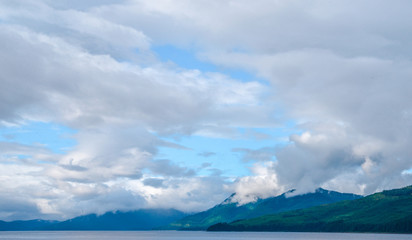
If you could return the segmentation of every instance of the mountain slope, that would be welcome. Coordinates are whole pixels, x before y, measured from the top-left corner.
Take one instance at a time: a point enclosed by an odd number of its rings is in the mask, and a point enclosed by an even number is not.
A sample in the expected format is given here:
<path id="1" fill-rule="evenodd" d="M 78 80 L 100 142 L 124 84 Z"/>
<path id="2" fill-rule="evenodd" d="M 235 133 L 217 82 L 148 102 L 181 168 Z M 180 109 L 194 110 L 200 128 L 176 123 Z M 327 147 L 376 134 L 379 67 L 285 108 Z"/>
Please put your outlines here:
<path id="1" fill-rule="evenodd" d="M 229 224 L 221 223 L 212 226 L 207 230 L 212 231 L 308 231 L 313 232 L 317 231 L 340 232 L 381 232 L 412 233 L 412 186 L 391 190 L 373 194 L 363 198 L 351 201 L 346 201 L 304 209 L 286 212 L 273 215 L 267 215 L 256 218 L 236 221 Z"/>
<path id="2" fill-rule="evenodd" d="M 142 209 L 134 211 L 124 212 L 119 211 L 115 212 L 108 212 L 102 215 L 91 214 L 78 217 L 52 225 L 47 228 L 47 230 L 150 230 L 157 227 L 168 224 L 187 215 L 185 213 L 172 209 Z"/>
<path id="3" fill-rule="evenodd" d="M 60 222 L 56 221 L 36 220 L 20 221 L 14 221 L 10 222 L 0 221 L 0 231 L 17 231 L 40 230 L 150 230 L 159 226 L 166 225 L 187 215 L 185 213 L 172 209 L 142 209 L 140 210 L 124 212 L 119 211 L 113 212 L 108 212 L 102 215 L 91 214 L 77 217 L 75 218 Z"/>
<path id="4" fill-rule="evenodd" d="M 294 191 L 290 191 L 279 196 L 265 199 L 260 199 L 254 202 L 239 206 L 237 202 L 232 202 L 235 196 L 234 194 L 220 204 L 206 211 L 191 215 L 172 223 L 168 226 L 162 229 L 189 230 L 204 230 L 214 224 L 221 222 L 229 222 L 241 219 L 256 217 L 268 214 L 283 212 L 291 210 L 300 209 L 345 200 L 351 200 L 360 198 L 361 196 L 352 194 L 348 194 L 325 190 L 320 188 L 313 193 L 304 194 L 291 197 L 287 197 L 287 195 Z"/>
<path id="5" fill-rule="evenodd" d="M 57 221 L 40 220 L 36 219 L 38 220 L 26 220 L 28 221 L 21 220 L 8 222 L 2 221 L 0 221 L 0 231 L 30 231 L 35 230 L 44 229 L 52 225 L 57 223 Z"/>

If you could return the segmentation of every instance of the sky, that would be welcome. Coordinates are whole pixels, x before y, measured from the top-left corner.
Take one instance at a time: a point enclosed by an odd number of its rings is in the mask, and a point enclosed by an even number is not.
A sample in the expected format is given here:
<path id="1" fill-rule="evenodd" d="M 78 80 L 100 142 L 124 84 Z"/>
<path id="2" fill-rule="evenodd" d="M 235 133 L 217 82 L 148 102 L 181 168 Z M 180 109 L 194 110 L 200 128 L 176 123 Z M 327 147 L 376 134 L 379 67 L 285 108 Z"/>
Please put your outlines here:
<path id="1" fill-rule="evenodd" d="M 173 208 L 188 212 L 201 211 L 220 203 L 234 191 L 239 204 L 280 194 L 291 189 L 297 189 L 296 194 L 313 191 L 319 187 L 342 192 L 365 194 L 412 184 L 412 33 L 412 2 L 405 0 L 314 0 L 302 1 L 260 0 L 254 1 L 234 0 L 161 0 L 157 1 L 139 0 L 88 0 L 2 0 L 0 8 L 0 220 L 8 220 L 41 218 L 61 220 L 84 214 L 145 208 Z"/>

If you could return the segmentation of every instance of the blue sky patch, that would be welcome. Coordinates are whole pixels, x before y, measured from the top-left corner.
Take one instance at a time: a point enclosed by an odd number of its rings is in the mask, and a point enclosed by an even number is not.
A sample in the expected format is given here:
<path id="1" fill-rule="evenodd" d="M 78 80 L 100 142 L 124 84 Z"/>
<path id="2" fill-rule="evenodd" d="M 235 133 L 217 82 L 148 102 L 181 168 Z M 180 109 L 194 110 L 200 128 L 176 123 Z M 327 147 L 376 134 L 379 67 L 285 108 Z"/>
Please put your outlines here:
<path id="1" fill-rule="evenodd" d="M 162 45 L 153 47 L 152 49 L 157 55 L 160 60 L 164 62 L 172 62 L 182 68 L 189 69 L 195 69 L 199 70 L 203 72 L 218 72 L 230 76 L 231 78 L 239 80 L 244 82 L 255 81 L 262 81 L 262 79 L 258 79 L 255 75 L 249 72 L 240 69 L 230 68 L 224 68 L 220 66 L 217 66 L 211 63 L 200 60 L 196 55 L 196 52 L 180 48 L 170 45 Z"/>
<path id="2" fill-rule="evenodd" d="M 76 131 L 67 127 L 53 123 L 39 122 L 32 121 L 19 126 L 8 127 L 4 127 L 0 128 L 0 141 L 13 142 L 26 145 L 35 146 L 41 146 L 46 148 L 57 154 L 62 154 L 66 152 L 76 145 L 76 140 L 71 136 L 76 133 Z"/>
<path id="3" fill-rule="evenodd" d="M 228 176 L 245 176 L 250 175 L 250 171 L 248 167 L 254 162 L 246 162 L 242 161 L 244 153 L 235 149 L 248 149 L 255 150 L 267 148 L 276 148 L 289 144 L 289 135 L 295 133 L 292 129 L 278 128 L 237 128 L 239 133 L 244 136 L 236 139 L 230 138 L 215 138 L 199 136 L 181 136 L 177 141 L 176 137 L 170 138 L 164 137 L 161 139 L 182 145 L 190 149 L 186 150 L 167 147 L 160 147 L 157 157 L 163 159 L 170 159 L 180 165 L 195 169 L 199 168 L 203 163 L 209 163 L 211 168 L 216 168 L 222 170 L 223 175 Z M 207 175 L 211 172 L 206 169 L 198 171 L 201 174 Z"/>

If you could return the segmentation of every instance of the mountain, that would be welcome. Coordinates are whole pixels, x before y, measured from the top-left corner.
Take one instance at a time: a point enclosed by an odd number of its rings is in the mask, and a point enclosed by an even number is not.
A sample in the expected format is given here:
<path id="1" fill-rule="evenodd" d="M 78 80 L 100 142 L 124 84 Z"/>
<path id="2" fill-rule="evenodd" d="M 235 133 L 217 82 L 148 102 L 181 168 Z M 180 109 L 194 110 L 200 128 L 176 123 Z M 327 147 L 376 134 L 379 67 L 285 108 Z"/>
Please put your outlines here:
<path id="1" fill-rule="evenodd" d="M 37 219 L 35 220 L 29 220 L 25 221 L 21 220 L 9 222 L 4 221 L 0 221 L 0 231 L 27 231 L 43 229 L 54 224 L 58 223 L 58 221 L 53 221 L 41 220 Z"/>
<path id="2" fill-rule="evenodd" d="M 125 212 L 118 211 L 114 212 L 108 212 L 102 215 L 91 214 L 78 217 L 52 225 L 47 230 L 149 230 L 170 223 L 187 215 L 185 213 L 172 209 L 142 209 L 140 210 Z"/>
<path id="3" fill-rule="evenodd" d="M 412 233 L 412 185 L 404 188 L 391 190 L 373 194 L 363 198 L 351 201 L 346 201 L 325 205 L 271 215 L 267 215 L 256 218 L 236 221 L 229 223 L 220 223 L 209 227 L 208 231 L 276 231 L 339 232 L 374 232 L 397 233 Z"/>
<path id="4" fill-rule="evenodd" d="M 5 222 L 0 220 L 0 230 L 7 230 L 11 231 L 20 230 L 94 230 L 150 230 L 160 226 L 169 224 L 187 215 L 185 213 L 172 209 L 140 209 L 140 210 L 124 212 L 120 211 L 112 212 L 108 212 L 102 215 L 92 214 L 81 216 L 61 222 L 55 221 L 36 220 Z"/>
<path id="5" fill-rule="evenodd" d="M 235 194 L 233 194 L 219 205 L 217 205 L 210 209 L 193 215 L 190 215 L 161 229 L 186 230 L 204 230 L 214 224 L 221 222 L 231 222 L 236 220 L 256 217 L 264 215 L 288 211 L 297 209 L 301 209 L 314 206 L 346 200 L 351 200 L 360 198 L 361 196 L 357 195 L 330 191 L 319 188 L 314 193 L 310 193 L 289 197 L 288 194 L 291 194 L 294 190 L 288 192 L 278 196 L 265 199 L 259 199 L 255 202 L 241 205 L 234 201 L 235 198 Z"/>

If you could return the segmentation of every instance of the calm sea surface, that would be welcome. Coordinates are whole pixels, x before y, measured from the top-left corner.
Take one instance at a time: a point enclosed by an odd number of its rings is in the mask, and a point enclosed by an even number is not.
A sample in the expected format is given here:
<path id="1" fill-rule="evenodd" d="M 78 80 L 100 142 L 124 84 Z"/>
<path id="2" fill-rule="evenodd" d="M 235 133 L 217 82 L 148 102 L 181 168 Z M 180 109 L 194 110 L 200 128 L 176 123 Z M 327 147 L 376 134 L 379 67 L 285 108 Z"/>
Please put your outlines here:
<path id="1" fill-rule="evenodd" d="M 125 239 L 146 240 L 207 240 L 214 239 L 218 240 L 261 239 L 283 240 L 284 239 L 319 240 L 401 240 L 412 239 L 412 235 L 384 234 L 363 234 L 341 233 L 288 233 L 276 232 L 272 233 L 264 232 L 213 232 L 192 232 L 170 231 L 55 231 L 37 231 L 33 232 L 0 232 L 0 239 L 38 240 L 45 239 L 53 239 L 57 240 L 64 239 L 90 240 L 105 239 L 121 240 Z"/>

